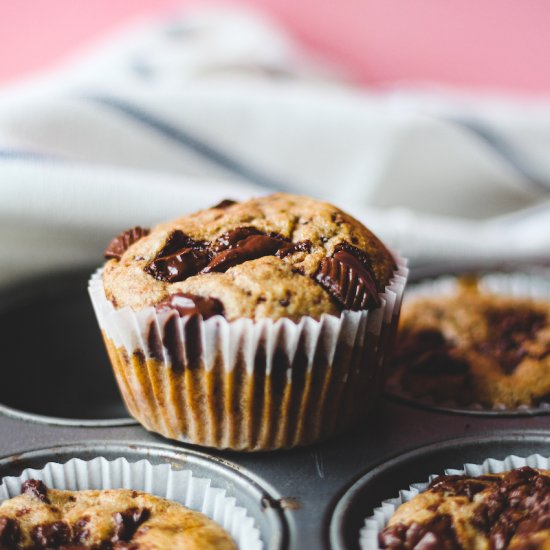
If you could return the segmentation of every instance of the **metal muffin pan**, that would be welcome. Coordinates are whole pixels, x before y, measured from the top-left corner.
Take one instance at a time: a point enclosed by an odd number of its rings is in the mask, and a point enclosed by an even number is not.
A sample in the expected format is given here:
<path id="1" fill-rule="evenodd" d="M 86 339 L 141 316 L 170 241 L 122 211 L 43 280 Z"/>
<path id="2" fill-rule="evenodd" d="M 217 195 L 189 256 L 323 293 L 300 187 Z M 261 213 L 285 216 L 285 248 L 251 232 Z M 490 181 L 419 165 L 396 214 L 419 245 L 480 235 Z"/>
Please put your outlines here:
<path id="1" fill-rule="evenodd" d="M 4 290 L 0 294 L 0 339 L 2 343 L 3 379 L 0 389 L 0 412 L 19 418 L 52 424 L 97 426 L 134 424 L 122 402 L 105 350 L 98 345 L 97 324 L 87 296 L 86 286 L 90 270 L 78 270 L 26 282 Z"/>
<path id="2" fill-rule="evenodd" d="M 266 453 L 242 453 L 204 449 L 168 441 L 131 423 L 120 401 L 86 292 L 86 281 L 93 268 L 43 278 L 19 285 L 0 294 L 0 341 L 3 351 L 3 382 L 0 389 L 0 452 L 0 476 L 18 474 L 26 467 L 52 461 L 65 461 L 72 457 L 121 456 L 137 460 L 142 457 L 184 465 L 203 475 L 203 468 L 219 468 L 216 474 L 227 490 L 248 501 L 247 509 L 254 509 L 265 522 L 258 520 L 265 537 L 267 550 L 291 549 L 353 548 L 359 532 L 358 517 L 364 518 L 370 510 L 339 503 L 352 483 L 412 449 L 454 438 L 466 438 L 464 447 L 472 458 L 459 458 L 442 443 L 429 447 L 425 458 L 426 469 L 422 469 L 423 458 L 415 462 L 417 470 L 405 468 L 410 477 L 402 474 L 396 481 L 421 481 L 430 473 L 468 461 L 514 453 L 524 455 L 540 450 L 550 453 L 550 418 L 546 416 L 511 417 L 499 416 L 476 416 L 431 410 L 383 397 L 366 420 L 351 431 L 331 440 L 307 448 Z M 380 493 L 366 504 L 374 506 L 395 492 L 395 484 L 388 484 L 388 493 Z M 344 529 L 345 537 L 340 540 L 333 536 L 334 529 Z M 40 330 L 45 334 L 38 342 L 34 333 Z M 41 382 L 29 387 L 38 375 Z M 440 272 L 456 273 L 452 267 Z M 427 459 L 434 452 L 434 463 Z"/>

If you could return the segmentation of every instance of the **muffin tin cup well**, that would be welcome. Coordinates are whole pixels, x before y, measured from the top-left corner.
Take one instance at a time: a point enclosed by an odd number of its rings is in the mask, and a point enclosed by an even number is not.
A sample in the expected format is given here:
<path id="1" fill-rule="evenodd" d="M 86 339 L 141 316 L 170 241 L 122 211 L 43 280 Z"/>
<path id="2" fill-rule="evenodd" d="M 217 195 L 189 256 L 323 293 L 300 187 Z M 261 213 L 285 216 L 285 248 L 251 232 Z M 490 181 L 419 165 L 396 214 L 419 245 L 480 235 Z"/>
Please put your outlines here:
<path id="1" fill-rule="evenodd" d="M 364 525 L 359 534 L 359 543 L 361 550 L 380 550 L 378 536 L 387 525 L 391 517 L 400 505 L 411 500 L 420 493 L 428 489 L 429 483 L 440 474 L 431 474 L 426 482 L 416 483 L 400 491 L 398 496 L 384 501 L 374 511 L 373 515 L 365 519 Z M 493 458 L 488 458 L 481 464 L 466 464 L 460 469 L 446 469 L 442 474 L 451 475 L 457 475 L 478 476 L 486 474 L 494 474 L 526 466 L 542 469 L 550 470 L 550 458 L 538 454 L 534 454 L 526 457 L 521 457 L 514 455 L 508 456 L 501 460 Z"/>
<path id="2" fill-rule="evenodd" d="M 283 517 L 274 510 L 265 510 L 262 504 L 265 499 L 275 499 L 279 496 L 270 488 L 263 487 L 228 463 L 223 465 L 208 457 L 185 451 L 175 453 L 152 447 L 140 446 L 104 446 L 105 456 L 89 457 L 94 454 L 93 446 L 89 445 L 39 450 L 4 459 L 0 463 L 0 475 L 18 470 L 18 475 L 4 475 L 0 487 L 0 500 L 7 499 L 19 495 L 22 481 L 33 478 L 42 480 L 50 488 L 69 490 L 108 489 L 124 488 L 147 492 L 160 497 L 176 501 L 211 518 L 224 528 L 234 539 L 240 550 L 259 550 L 264 548 L 279 549 L 286 537 L 286 525 Z M 95 453 L 101 453 L 96 447 Z"/>
<path id="3" fill-rule="evenodd" d="M 550 269 L 543 267 L 527 268 L 521 271 L 502 271 L 480 272 L 474 269 L 461 271 L 465 275 L 472 274 L 478 276 L 481 289 L 491 293 L 524 298 L 542 299 L 550 302 Z M 478 403 L 472 403 L 467 405 L 459 404 L 450 400 L 446 401 L 435 401 L 430 396 L 416 397 L 407 392 L 405 388 L 391 379 L 386 383 L 385 393 L 389 397 L 411 405 L 450 413 L 481 416 L 523 416 L 546 415 L 550 414 L 550 401 L 543 401 L 536 406 L 523 405 L 516 408 L 511 408 L 501 405 L 490 408 Z M 457 288 L 458 284 L 457 275 L 440 275 L 410 283 L 407 289 L 407 298 L 451 295 Z"/>
<path id="4" fill-rule="evenodd" d="M 521 432 L 505 431 L 497 431 L 490 434 L 448 440 L 425 446 L 399 455 L 392 459 L 386 460 L 368 471 L 344 491 L 334 505 L 329 521 L 328 536 L 332 550 L 363 550 L 359 540 L 372 541 L 372 534 L 365 535 L 365 520 L 371 516 L 385 503 L 384 511 L 395 502 L 396 495 L 405 496 L 400 493 L 417 483 L 424 483 L 434 475 L 440 475 L 451 469 L 462 470 L 465 464 L 474 469 L 476 464 L 496 470 L 503 464 L 507 467 L 517 467 L 528 457 L 528 464 L 537 467 L 546 467 L 550 453 L 550 434 L 546 431 L 526 431 Z M 385 517 L 385 513 L 377 512 L 378 516 Z"/>
<path id="5" fill-rule="evenodd" d="M 231 322 L 218 315 L 206 320 L 196 316 L 180 318 L 175 311 L 157 311 L 151 306 L 136 312 L 129 308 L 116 309 L 106 298 L 100 271 L 92 276 L 89 287 L 91 297 L 118 382 L 128 408 L 134 417 L 148 429 L 171 439 L 218 448 L 241 450 L 268 450 L 294 447 L 325 439 L 351 426 L 374 406 L 380 387 L 385 355 L 392 344 L 408 272 L 405 261 L 399 260 L 397 270 L 381 297 L 382 307 L 368 311 L 344 311 L 341 316 L 323 315 L 319 321 L 305 316 L 297 324 L 289 319 L 271 320 L 239 319 Z"/>
<path id="6" fill-rule="evenodd" d="M 97 344 L 97 326 L 86 291 L 87 270 L 75 270 L 21 282 L 7 287 L 0 292 L 0 340 L 2 344 L 2 383 L 0 387 L 0 413 L 25 420 L 56 425 L 97 427 L 122 426 L 136 423 L 129 417 L 119 393 L 105 352 Z"/>

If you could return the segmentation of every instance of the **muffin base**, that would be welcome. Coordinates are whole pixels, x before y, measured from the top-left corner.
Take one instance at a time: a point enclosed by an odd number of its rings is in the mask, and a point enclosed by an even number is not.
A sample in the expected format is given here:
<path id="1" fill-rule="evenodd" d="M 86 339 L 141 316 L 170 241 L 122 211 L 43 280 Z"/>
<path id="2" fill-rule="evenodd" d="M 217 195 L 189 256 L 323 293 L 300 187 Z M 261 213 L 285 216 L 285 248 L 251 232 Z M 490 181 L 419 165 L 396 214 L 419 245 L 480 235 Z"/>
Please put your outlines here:
<path id="1" fill-rule="evenodd" d="M 222 449 L 249 450 L 268 450 L 294 447 L 325 439 L 350 427 L 368 413 L 380 392 L 386 351 L 393 341 L 408 270 L 404 261 L 400 260 L 395 275 L 385 292 L 380 295 L 382 306 L 372 311 L 343 311 L 340 317 L 324 315 L 318 320 L 306 317 L 296 324 L 288 319 L 270 320 L 242 319 L 230 322 L 218 315 L 205 320 L 197 316 L 180 318 L 175 311 L 156 312 L 152 307 L 135 312 L 129 308 L 115 309 L 105 296 L 99 271 L 90 280 L 90 293 L 119 387 L 129 412 L 147 429 L 172 439 Z"/>

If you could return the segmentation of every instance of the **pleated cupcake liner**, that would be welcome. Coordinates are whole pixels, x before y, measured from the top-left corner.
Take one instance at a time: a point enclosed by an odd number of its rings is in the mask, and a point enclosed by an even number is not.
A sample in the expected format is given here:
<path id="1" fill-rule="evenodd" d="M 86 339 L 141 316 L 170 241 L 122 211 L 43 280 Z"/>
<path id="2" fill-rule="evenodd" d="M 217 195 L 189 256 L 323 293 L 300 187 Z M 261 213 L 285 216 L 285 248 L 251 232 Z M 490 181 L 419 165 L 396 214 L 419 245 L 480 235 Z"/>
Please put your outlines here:
<path id="1" fill-rule="evenodd" d="M 343 311 L 340 317 L 325 314 L 318 320 L 304 316 L 298 323 L 287 319 L 242 319 L 228 321 L 220 315 L 204 320 L 198 316 L 179 317 L 174 311 L 157 312 L 152 306 L 136 311 L 128 307 L 116 309 L 105 296 L 100 269 L 93 275 L 89 284 L 90 295 L 122 395 L 129 411 L 145 428 L 172 439 L 211 447 L 241 450 L 265 450 L 294 447 L 327 438 L 352 425 L 372 407 L 381 388 L 386 352 L 393 342 L 408 270 L 404 260 L 399 259 L 394 276 L 381 296 L 382 307 L 369 311 Z"/>
<path id="2" fill-rule="evenodd" d="M 528 271 L 516 272 L 497 272 L 480 275 L 478 284 L 480 289 L 484 292 L 507 297 L 525 298 L 550 302 L 550 269 L 540 267 Z M 464 404 L 449 399 L 445 400 L 436 400 L 428 395 L 419 397 L 413 395 L 397 380 L 391 379 L 386 382 L 386 393 L 413 404 L 417 403 L 435 409 L 480 414 L 498 415 L 499 414 L 524 416 L 542 414 L 550 414 L 550 401 L 543 400 L 537 406 L 521 405 L 513 409 L 501 403 L 491 407 L 475 402 Z M 451 296 L 458 290 L 460 277 L 452 276 L 442 276 L 407 287 L 407 299 Z"/>
<path id="3" fill-rule="evenodd" d="M 50 462 L 40 469 L 27 468 L 18 476 L 3 477 L 0 487 L 0 500 L 9 499 L 20 494 L 21 484 L 28 479 L 38 479 L 43 481 L 48 488 L 73 491 L 81 490 L 128 489 L 146 492 L 156 496 L 177 502 L 189 508 L 202 513 L 219 524 L 230 534 L 240 550 L 259 550 L 263 548 L 260 532 L 246 508 L 239 505 L 234 497 L 227 496 L 226 491 L 212 485 L 212 480 L 208 478 L 196 477 L 191 470 L 173 470 L 169 464 L 153 464 L 144 459 L 137 462 L 130 462 L 124 458 L 108 460 L 102 456 L 90 460 L 72 459 L 64 463 Z"/>
<path id="4" fill-rule="evenodd" d="M 379 507 L 375 508 L 372 515 L 366 518 L 363 526 L 359 534 L 359 543 L 361 550 L 381 550 L 378 539 L 379 535 L 388 524 L 390 519 L 399 506 L 411 500 L 420 493 L 426 491 L 431 481 L 442 474 L 431 474 L 427 482 L 411 484 L 408 489 L 401 490 L 398 496 L 383 501 Z M 479 476 L 487 474 L 496 474 L 526 466 L 537 469 L 550 469 L 550 459 L 539 454 L 534 454 L 527 457 L 519 457 L 515 455 L 510 455 L 501 460 L 493 458 L 488 458 L 481 464 L 465 464 L 462 469 L 446 469 L 443 473 L 447 475 L 456 475 Z"/>

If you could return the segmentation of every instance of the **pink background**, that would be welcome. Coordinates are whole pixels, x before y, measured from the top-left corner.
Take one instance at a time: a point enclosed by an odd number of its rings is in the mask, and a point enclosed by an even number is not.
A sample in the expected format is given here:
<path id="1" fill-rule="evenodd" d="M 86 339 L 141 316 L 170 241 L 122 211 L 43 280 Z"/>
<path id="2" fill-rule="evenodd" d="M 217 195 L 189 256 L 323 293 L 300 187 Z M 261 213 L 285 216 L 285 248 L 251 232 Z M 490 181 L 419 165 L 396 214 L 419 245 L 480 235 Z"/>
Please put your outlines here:
<path id="1" fill-rule="evenodd" d="M 511 90 L 517 92 L 546 93 L 550 92 L 550 2 L 545 0 L 293 0 L 242 0 L 241 2 L 263 7 L 291 29 L 304 43 L 352 70 L 362 82 L 383 84 L 404 80 L 426 80 L 474 88 Z M 163 13 L 180 7 L 205 3 L 197 0 L 0 0 L 0 84 L 53 64 L 81 46 L 93 42 L 95 37 L 113 29 L 135 16 Z"/>

